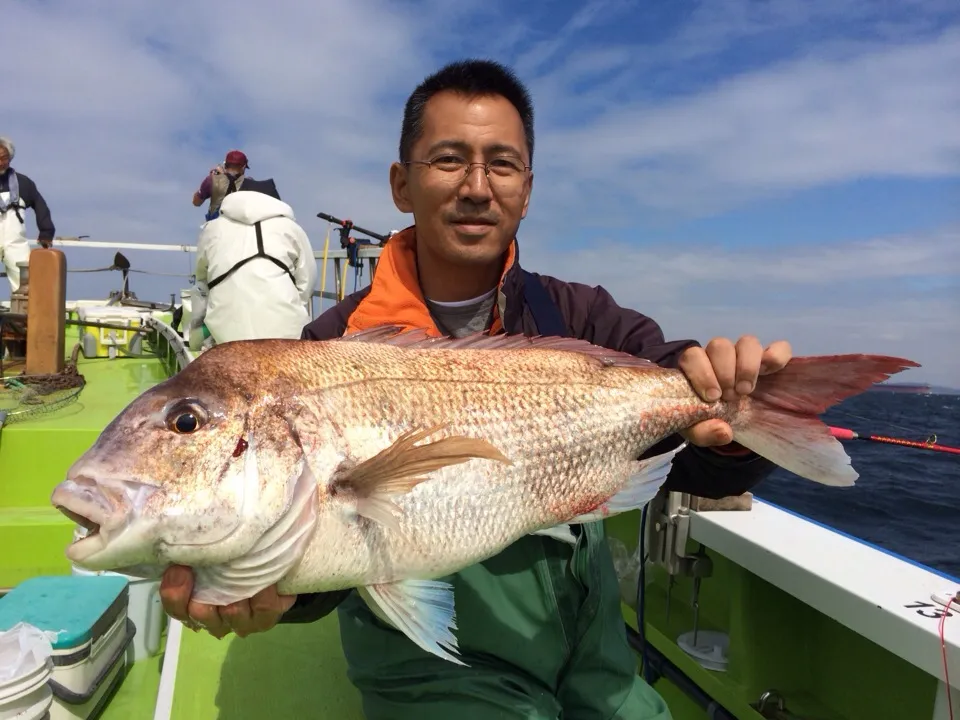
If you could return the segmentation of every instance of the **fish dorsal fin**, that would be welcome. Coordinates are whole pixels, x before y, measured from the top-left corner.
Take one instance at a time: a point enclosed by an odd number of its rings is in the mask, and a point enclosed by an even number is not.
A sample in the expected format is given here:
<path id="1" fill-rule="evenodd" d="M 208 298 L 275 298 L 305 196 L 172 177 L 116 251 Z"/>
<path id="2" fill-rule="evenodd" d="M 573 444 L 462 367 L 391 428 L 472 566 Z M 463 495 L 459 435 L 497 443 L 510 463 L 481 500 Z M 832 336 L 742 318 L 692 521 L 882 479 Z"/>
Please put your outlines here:
<path id="1" fill-rule="evenodd" d="M 585 340 L 555 336 L 536 336 L 530 337 L 520 334 L 499 334 L 475 333 L 459 338 L 444 336 L 437 337 L 431 336 L 423 329 L 407 329 L 400 326 L 384 325 L 343 335 L 336 341 L 375 343 L 411 349 L 438 349 L 447 350 L 460 349 L 501 351 L 506 350 L 535 350 L 539 349 L 575 353 L 594 359 L 604 366 L 615 367 L 656 368 L 656 363 L 622 352 L 595 345 Z"/>
<path id="2" fill-rule="evenodd" d="M 444 437 L 421 445 L 415 444 L 441 430 L 443 425 L 423 430 L 405 432 L 391 445 L 370 458 L 338 474 L 331 482 L 330 491 L 334 495 L 340 490 L 355 494 L 358 514 L 396 529 L 398 508 L 389 500 L 390 496 L 408 492 L 433 472 L 448 466 L 464 463 L 472 459 L 486 459 L 512 464 L 510 460 L 486 440 L 463 436 Z"/>

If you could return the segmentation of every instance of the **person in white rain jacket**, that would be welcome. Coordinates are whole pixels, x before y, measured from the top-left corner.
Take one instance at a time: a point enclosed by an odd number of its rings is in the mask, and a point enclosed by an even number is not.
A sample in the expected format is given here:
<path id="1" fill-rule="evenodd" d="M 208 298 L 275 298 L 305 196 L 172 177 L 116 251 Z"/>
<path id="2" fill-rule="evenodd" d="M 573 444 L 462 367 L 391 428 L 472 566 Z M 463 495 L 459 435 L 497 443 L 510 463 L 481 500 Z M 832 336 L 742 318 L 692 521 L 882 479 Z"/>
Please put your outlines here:
<path id="1" fill-rule="evenodd" d="M 316 263 L 308 237 L 296 221 L 292 209 L 287 203 L 257 191 L 239 190 L 225 197 L 218 217 L 204 224 L 197 246 L 196 285 L 200 296 L 193 299 L 190 348 L 199 351 L 207 334 L 215 344 L 244 339 L 279 338 L 299 339 L 304 325 L 309 321 L 309 306 L 317 277 Z"/>
<path id="2" fill-rule="evenodd" d="M 11 164 L 15 154 L 15 145 L 8 138 L 0 137 L 0 260 L 5 268 L 12 293 L 20 287 L 20 269 L 17 263 L 25 263 L 29 261 L 30 249 L 26 233 L 26 209 L 33 209 L 38 232 L 38 242 L 44 248 L 52 246 L 55 229 L 48 206 L 33 181 L 28 177 L 14 170 Z"/>

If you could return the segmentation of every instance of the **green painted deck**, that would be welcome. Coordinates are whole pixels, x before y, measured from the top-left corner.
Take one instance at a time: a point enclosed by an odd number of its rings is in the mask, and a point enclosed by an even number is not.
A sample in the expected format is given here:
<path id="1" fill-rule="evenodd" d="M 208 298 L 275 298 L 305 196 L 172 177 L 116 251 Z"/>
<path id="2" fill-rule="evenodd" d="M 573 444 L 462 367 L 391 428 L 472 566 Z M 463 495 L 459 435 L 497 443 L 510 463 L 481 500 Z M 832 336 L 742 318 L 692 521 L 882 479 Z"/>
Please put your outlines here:
<path id="1" fill-rule="evenodd" d="M 48 503 L 52 490 L 64 477 L 71 464 L 92 444 L 103 429 L 132 399 L 167 377 L 163 365 L 154 357 L 107 359 L 83 359 L 78 360 L 78 369 L 87 383 L 74 402 L 54 412 L 36 415 L 4 426 L 0 432 L 0 547 L 5 549 L 0 555 L 0 587 L 9 587 L 35 575 L 69 573 L 70 567 L 64 555 L 64 548 L 71 542 L 74 525 Z"/>
<path id="2" fill-rule="evenodd" d="M 102 720 L 140 719 L 147 720 L 153 717 L 156 696 L 159 684 L 163 657 L 162 653 L 154 657 L 140 661 L 128 667 L 126 675 L 113 695 L 101 716 Z M 197 717 L 216 717 L 210 715 Z"/>
<path id="3" fill-rule="evenodd" d="M 347 679 L 345 662 L 340 648 L 338 625 L 335 614 L 317 623 L 293 626 L 279 626 L 270 632 L 241 639 L 231 635 L 219 641 L 204 633 L 185 631 L 182 636 L 172 717 L 179 720 L 250 720 L 273 717 L 289 718 L 302 717 L 328 718 L 332 720 L 363 720 L 359 695 Z M 162 653 L 132 665 L 106 708 L 101 720 L 123 720 L 152 717 L 164 659 Z"/>
<path id="4" fill-rule="evenodd" d="M 340 646 L 338 623 L 335 613 L 316 623 L 278 626 L 269 632 L 240 639 L 231 635 L 218 642 L 207 633 L 183 632 L 172 718 L 179 720 L 206 718 L 225 720 L 253 720 L 257 718 L 321 718 L 333 720 L 363 720 L 359 694 L 349 682 L 346 675 L 346 665 Z M 109 719 L 125 717 L 112 709 Z"/>

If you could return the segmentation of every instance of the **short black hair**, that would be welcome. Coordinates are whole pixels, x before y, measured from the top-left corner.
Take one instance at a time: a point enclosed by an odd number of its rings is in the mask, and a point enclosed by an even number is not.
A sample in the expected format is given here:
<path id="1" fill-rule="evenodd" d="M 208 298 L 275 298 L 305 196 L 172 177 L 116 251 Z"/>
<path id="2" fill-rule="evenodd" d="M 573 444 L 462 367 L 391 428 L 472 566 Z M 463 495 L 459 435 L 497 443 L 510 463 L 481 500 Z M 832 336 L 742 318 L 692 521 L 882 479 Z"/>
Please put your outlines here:
<path id="1" fill-rule="evenodd" d="M 478 96 L 500 95 L 509 101 L 517 110 L 521 119 L 532 166 L 534 143 L 534 118 L 533 105 L 529 92 L 513 71 L 501 64 L 491 60 L 467 59 L 450 63 L 423 80 L 410 95 L 405 105 L 399 147 L 399 156 L 402 163 L 409 160 L 413 144 L 422 136 L 424 111 L 430 98 L 443 91 L 450 91 L 473 97 Z"/>

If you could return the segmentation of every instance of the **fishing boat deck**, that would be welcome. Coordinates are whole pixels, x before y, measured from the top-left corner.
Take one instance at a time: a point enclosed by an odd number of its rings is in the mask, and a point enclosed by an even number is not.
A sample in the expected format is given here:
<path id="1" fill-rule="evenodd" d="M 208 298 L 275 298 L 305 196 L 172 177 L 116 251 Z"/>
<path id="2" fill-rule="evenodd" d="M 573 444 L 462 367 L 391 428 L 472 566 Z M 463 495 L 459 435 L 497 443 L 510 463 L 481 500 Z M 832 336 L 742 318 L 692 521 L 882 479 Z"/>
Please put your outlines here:
<path id="1" fill-rule="evenodd" d="M 74 524 L 49 504 L 49 498 L 55 485 L 62 480 L 69 467 L 92 443 L 112 418 L 140 393 L 166 378 L 166 370 L 159 360 L 151 356 L 86 359 L 80 356 L 77 367 L 87 383 L 73 402 L 52 412 L 40 413 L 18 420 L 12 414 L 0 432 L 0 546 L 0 587 L 10 587 L 34 575 L 70 573 L 70 567 L 63 550 L 71 541 Z M 5 366 L 6 377 L 14 377 L 22 372 L 22 366 Z"/>
<path id="2" fill-rule="evenodd" d="M 180 626 L 173 632 L 174 642 L 165 636 L 165 645 L 159 654 L 132 664 L 101 717 L 105 720 L 159 717 L 182 718 L 216 718 L 220 720 L 245 720 L 268 717 L 321 717 L 342 720 L 363 720 L 359 694 L 347 679 L 345 662 L 340 647 L 338 622 L 335 613 L 321 621 L 302 625 L 281 625 L 266 633 L 241 639 L 231 635 L 219 641 L 204 633 L 191 633 Z M 165 666 L 177 682 L 169 688 L 161 687 L 161 673 Z"/>
<path id="3" fill-rule="evenodd" d="M 234 720 L 270 717 L 320 717 L 341 720 L 362 720 L 360 696 L 347 678 L 345 661 L 341 649 L 337 616 L 333 614 L 315 623 L 277 626 L 269 632 L 241 639 L 231 635 L 219 641 L 204 633 L 194 633 L 180 627 L 171 632 L 167 647 L 179 645 L 179 653 L 170 652 L 164 663 L 173 662 L 177 667 L 167 670 L 170 677 L 177 677 L 172 692 L 163 686 L 157 696 L 158 716 L 175 718 L 217 718 L 221 720 Z M 109 715 L 103 719 L 134 717 L 111 705 Z M 156 672 L 156 665 L 146 672 Z"/>

